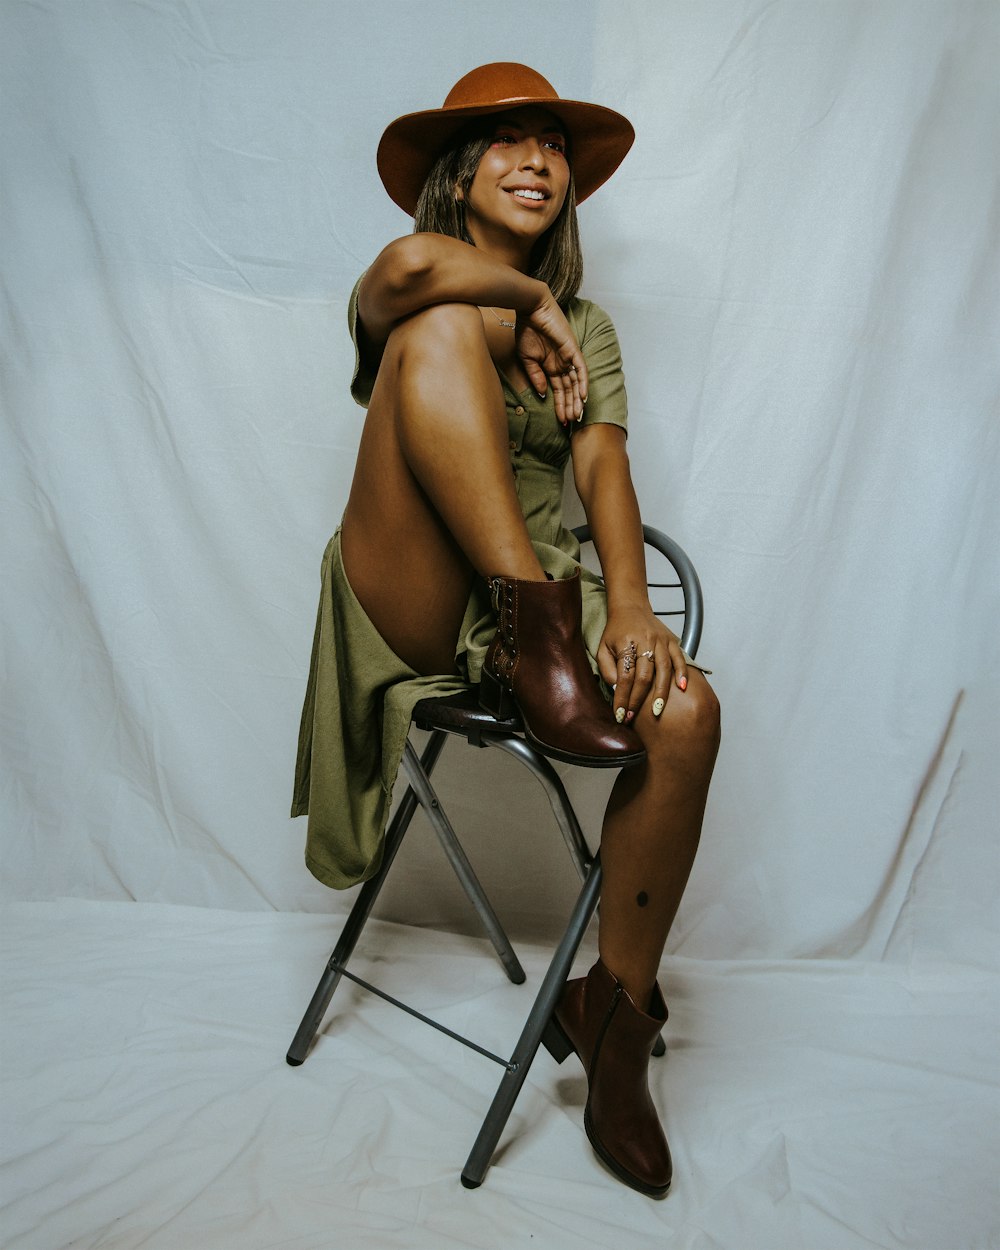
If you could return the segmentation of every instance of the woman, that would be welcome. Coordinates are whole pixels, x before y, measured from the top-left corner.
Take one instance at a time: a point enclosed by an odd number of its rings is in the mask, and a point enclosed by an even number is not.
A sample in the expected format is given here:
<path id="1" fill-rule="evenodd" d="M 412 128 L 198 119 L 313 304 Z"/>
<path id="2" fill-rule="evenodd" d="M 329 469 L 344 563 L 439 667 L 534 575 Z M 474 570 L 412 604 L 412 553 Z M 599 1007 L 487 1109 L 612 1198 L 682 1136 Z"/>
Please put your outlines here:
<path id="1" fill-rule="evenodd" d="M 649 607 L 640 519 L 625 447 L 625 399 L 617 341 L 607 314 L 576 295 L 582 272 L 574 206 L 610 177 L 631 146 L 634 131 L 623 116 L 598 106 L 560 99 L 545 78 L 523 65 L 500 63 L 477 68 L 457 83 L 442 107 L 396 119 L 382 136 L 379 172 L 394 201 L 415 217 L 415 233 L 386 246 L 356 286 L 349 315 L 359 357 L 351 392 L 369 408 L 342 527 L 329 546 L 302 732 L 294 814 L 311 813 L 306 862 L 331 886 L 350 885 L 377 870 L 388 803 L 413 705 L 430 690 L 449 690 L 459 677 L 481 683 L 482 702 L 497 715 L 515 698 L 532 742 L 557 759 L 622 768 L 609 801 L 601 839 L 603 878 L 598 961 L 586 977 L 568 982 L 545 1040 L 557 1060 L 575 1050 L 589 1076 L 586 1130 L 598 1154 L 624 1182 L 650 1195 L 667 1192 L 671 1156 L 646 1084 L 649 1053 L 667 1013 L 655 979 L 663 948 L 693 861 L 719 738 L 718 704 L 704 676 Z M 578 565 L 579 548 L 561 520 L 562 471 L 569 458 L 605 574 L 606 588 Z"/>

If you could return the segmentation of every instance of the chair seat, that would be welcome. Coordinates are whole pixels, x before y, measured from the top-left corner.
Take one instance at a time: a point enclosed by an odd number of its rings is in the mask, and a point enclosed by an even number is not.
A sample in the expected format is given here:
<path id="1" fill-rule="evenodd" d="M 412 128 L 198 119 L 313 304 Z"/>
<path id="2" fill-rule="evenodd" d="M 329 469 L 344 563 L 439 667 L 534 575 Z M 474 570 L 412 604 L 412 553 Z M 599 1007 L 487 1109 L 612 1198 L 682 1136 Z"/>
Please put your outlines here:
<path id="1" fill-rule="evenodd" d="M 479 705 L 479 685 L 469 685 L 465 690 L 452 695 L 422 699 L 414 707 L 412 720 L 419 729 L 431 731 L 437 729 L 464 735 L 472 745 L 480 746 L 482 732 L 488 732 L 494 736 L 513 736 L 523 733 L 523 724 L 518 714 L 500 721 Z"/>

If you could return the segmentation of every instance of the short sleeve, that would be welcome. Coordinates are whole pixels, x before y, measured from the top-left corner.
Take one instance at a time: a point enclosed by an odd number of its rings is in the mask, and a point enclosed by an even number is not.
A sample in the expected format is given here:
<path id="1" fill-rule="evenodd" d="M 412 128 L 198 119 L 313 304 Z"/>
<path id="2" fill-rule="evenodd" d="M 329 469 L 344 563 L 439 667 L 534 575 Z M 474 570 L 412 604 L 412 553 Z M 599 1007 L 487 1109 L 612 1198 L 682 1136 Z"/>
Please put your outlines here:
<path id="1" fill-rule="evenodd" d="M 581 425 L 614 424 L 627 431 L 627 399 L 618 337 L 609 315 L 597 305 L 583 299 L 573 299 L 567 310 L 568 318 L 580 344 L 588 369 L 588 396 Z"/>
<path id="2" fill-rule="evenodd" d="M 355 363 L 350 386 L 351 395 L 358 404 L 367 409 L 376 378 L 377 368 L 364 354 L 360 334 L 358 311 L 358 298 L 360 286 L 364 277 L 363 273 L 357 281 L 351 293 L 348 308 L 348 325 L 355 350 Z"/>

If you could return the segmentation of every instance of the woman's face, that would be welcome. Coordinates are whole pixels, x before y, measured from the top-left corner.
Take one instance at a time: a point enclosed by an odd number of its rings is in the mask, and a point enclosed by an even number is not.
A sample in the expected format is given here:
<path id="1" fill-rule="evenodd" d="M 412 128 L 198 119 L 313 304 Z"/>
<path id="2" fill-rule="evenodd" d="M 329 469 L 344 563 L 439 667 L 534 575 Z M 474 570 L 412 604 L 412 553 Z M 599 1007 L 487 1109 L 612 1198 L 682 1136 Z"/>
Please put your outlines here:
<path id="1" fill-rule="evenodd" d="M 557 219 L 567 193 L 570 175 L 565 131 L 558 119 L 545 110 L 528 107 L 498 115 L 494 122 L 492 142 L 482 158 L 467 193 L 457 188 L 457 194 L 464 200 L 466 227 L 477 245 L 488 249 L 491 242 L 506 248 L 514 241 L 528 249 Z"/>

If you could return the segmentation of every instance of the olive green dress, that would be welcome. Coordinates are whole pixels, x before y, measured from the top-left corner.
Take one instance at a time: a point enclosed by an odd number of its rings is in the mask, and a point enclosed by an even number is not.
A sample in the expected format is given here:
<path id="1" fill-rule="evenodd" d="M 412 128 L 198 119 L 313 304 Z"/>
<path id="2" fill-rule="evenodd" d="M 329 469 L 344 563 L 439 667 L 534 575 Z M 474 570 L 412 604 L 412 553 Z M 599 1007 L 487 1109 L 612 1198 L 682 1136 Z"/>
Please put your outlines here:
<path id="1" fill-rule="evenodd" d="M 426 696 L 450 694 L 462 688 L 462 679 L 453 676 L 425 677 L 414 672 L 388 647 L 365 614 L 344 574 L 338 530 L 327 546 L 322 562 L 320 598 L 298 746 L 292 816 L 308 815 L 306 864 L 319 881 L 339 890 L 363 881 L 378 871 L 392 793 L 415 703 Z M 579 565 L 580 547 L 562 521 L 563 473 L 570 454 L 571 433 L 558 425 L 550 393 L 542 402 L 532 389 L 518 393 L 502 378 L 508 418 L 510 457 L 522 511 L 541 564 L 555 579 L 571 576 Z M 627 428 L 627 404 L 617 336 L 608 315 L 589 300 L 573 299 L 566 311 L 588 366 L 588 399 L 582 424 L 609 423 Z M 476 582 L 456 647 L 457 667 L 463 678 L 478 682 L 485 653 L 496 629 L 484 581 Z M 606 601 L 600 579 L 581 565 L 584 637 L 593 664 L 606 621 Z M 356 401 L 367 408 L 375 378 L 370 363 L 362 357 L 357 330 L 358 282 L 351 296 L 348 320 L 357 356 L 351 391 Z"/>

